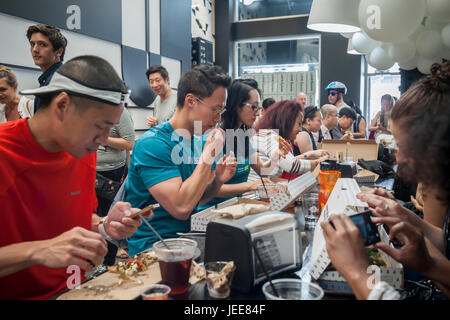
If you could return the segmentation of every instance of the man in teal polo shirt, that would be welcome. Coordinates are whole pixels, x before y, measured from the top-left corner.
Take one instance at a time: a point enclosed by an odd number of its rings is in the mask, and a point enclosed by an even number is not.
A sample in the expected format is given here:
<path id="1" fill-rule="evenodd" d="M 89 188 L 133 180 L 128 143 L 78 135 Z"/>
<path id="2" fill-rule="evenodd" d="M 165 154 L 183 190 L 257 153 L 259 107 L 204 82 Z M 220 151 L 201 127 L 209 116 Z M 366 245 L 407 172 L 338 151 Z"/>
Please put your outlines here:
<path id="1" fill-rule="evenodd" d="M 159 203 L 161 208 L 154 210 L 154 217 L 149 221 L 163 238 L 177 237 L 176 233 L 189 231 L 191 214 L 198 205 L 203 205 L 213 198 L 222 185 L 233 176 L 236 168 L 236 160 L 231 152 L 228 156 L 222 156 L 216 166 L 214 159 L 221 155 L 224 144 L 224 131 L 215 127 L 220 122 L 225 106 L 227 91 L 232 79 L 219 67 L 199 66 L 185 72 L 179 82 L 177 96 L 177 110 L 170 120 L 149 129 L 135 144 L 130 163 L 128 180 L 125 187 L 126 199 L 135 207 L 142 208 L 150 204 Z M 129 254 L 133 255 L 151 247 L 158 238 L 144 223 L 128 241 Z M 210 132 L 204 144 L 201 135 L 206 133 Z"/>

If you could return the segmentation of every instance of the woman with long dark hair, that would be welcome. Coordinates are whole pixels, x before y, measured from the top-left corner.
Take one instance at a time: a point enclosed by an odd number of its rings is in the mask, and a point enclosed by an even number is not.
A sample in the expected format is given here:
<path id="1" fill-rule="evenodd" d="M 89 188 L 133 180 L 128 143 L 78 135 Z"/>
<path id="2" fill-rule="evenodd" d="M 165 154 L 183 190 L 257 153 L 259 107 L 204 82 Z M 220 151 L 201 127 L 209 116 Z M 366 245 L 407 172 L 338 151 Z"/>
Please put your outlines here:
<path id="1" fill-rule="evenodd" d="M 232 84 L 228 90 L 228 95 L 226 105 L 226 110 L 222 116 L 222 121 L 220 126 L 226 133 L 225 149 L 224 153 L 229 154 L 231 150 L 235 154 L 237 161 L 236 171 L 233 177 L 222 186 L 216 197 L 207 204 L 197 209 L 200 210 L 224 201 L 231 197 L 237 196 L 247 192 L 257 190 L 259 185 L 262 183 L 260 178 L 256 181 L 248 181 L 249 174 L 251 168 L 259 174 L 265 169 L 270 170 L 278 160 L 279 157 L 284 155 L 289 152 L 289 146 L 286 142 L 276 143 L 276 150 L 271 158 L 267 159 L 263 162 L 250 143 L 250 137 L 253 131 L 252 127 L 260 110 L 260 93 L 255 80 L 251 79 L 236 79 Z"/>

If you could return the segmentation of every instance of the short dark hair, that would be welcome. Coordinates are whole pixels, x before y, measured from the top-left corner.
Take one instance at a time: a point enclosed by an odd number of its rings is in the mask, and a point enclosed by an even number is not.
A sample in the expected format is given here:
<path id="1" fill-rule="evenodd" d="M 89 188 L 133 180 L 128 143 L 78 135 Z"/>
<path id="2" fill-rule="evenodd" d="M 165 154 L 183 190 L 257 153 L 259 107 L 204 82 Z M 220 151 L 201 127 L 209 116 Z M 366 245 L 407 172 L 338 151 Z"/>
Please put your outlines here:
<path id="1" fill-rule="evenodd" d="M 29 41 L 34 33 L 41 33 L 47 37 L 51 43 L 54 51 L 56 51 L 63 47 L 63 51 L 60 57 L 60 61 L 64 61 L 65 49 L 67 45 L 67 40 L 58 28 L 54 26 L 46 24 L 36 24 L 38 25 L 33 25 L 28 28 L 26 35 Z"/>
<path id="2" fill-rule="evenodd" d="M 450 139 L 450 60 L 441 64 L 433 64 L 431 68 L 431 74 L 422 78 L 405 92 L 394 105 L 391 114 L 391 119 L 397 129 L 404 133 L 405 140 L 403 141 L 402 150 L 406 157 L 413 160 L 404 165 L 399 165 L 398 172 L 404 179 L 416 182 L 421 182 L 438 190 L 438 199 L 445 203 L 448 208 L 450 201 L 450 180 L 447 175 L 450 170 Z"/>
<path id="3" fill-rule="evenodd" d="M 314 106 L 308 106 L 304 109 L 303 114 L 303 119 L 302 123 L 305 124 L 307 119 L 313 120 L 316 116 L 317 112 L 321 113 L 320 112 L 320 110 L 318 107 Z"/>
<path id="4" fill-rule="evenodd" d="M 356 104 L 353 100 L 344 100 L 345 103 L 350 107 L 358 114 L 362 115 L 362 111 L 361 110 Z"/>
<path id="5" fill-rule="evenodd" d="M 290 139 L 290 135 L 296 123 L 296 119 L 299 113 L 301 114 L 301 106 L 294 100 L 281 100 L 272 105 L 267 111 L 264 115 L 257 123 L 254 129 L 257 132 L 262 129 L 279 129 L 279 135 L 288 141 Z"/>
<path id="6" fill-rule="evenodd" d="M 124 94 L 128 93 L 128 89 L 111 64 L 102 58 L 96 56 L 86 55 L 76 57 L 68 61 L 59 68 L 57 72 L 69 78 L 86 86 L 106 90 L 115 91 L 119 91 Z M 51 104 L 52 99 L 60 93 L 59 91 L 39 96 L 41 100 L 41 106 L 39 110 L 44 108 Z M 79 103 L 75 103 L 77 107 L 83 108 L 84 104 Z M 79 101 L 84 97 L 78 97 L 73 100 L 75 101 Z M 76 94 L 68 93 L 70 95 L 77 96 Z"/>
<path id="7" fill-rule="evenodd" d="M 177 104 L 179 107 L 183 107 L 186 95 L 189 94 L 193 94 L 202 99 L 211 96 L 216 88 L 220 86 L 227 88 L 231 85 L 231 78 L 220 66 L 214 66 L 200 65 L 189 70 L 184 73 L 178 83 L 177 98 Z"/>
<path id="8" fill-rule="evenodd" d="M 234 80 L 228 90 L 228 94 L 226 104 L 226 110 L 222 116 L 222 123 L 221 125 L 222 129 L 237 129 L 238 122 L 239 122 L 238 118 L 237 109 L 242 107 L 244 103 L 250 99 L 250 92 L 257 89 L 244 83 L 245 82 Z"/>
<path id="9" fill-rule="evenodd" d="M 266 110 L 273 104 L 276 102 L 273 98 L 267 98 L 263 100 L 262 105 L 263 109 Z"/>
<path id="10" fill-rule="evenodd" d="M 354 120 L 355 122 L 357 119 L 357 115 L 355 111 L 349 107 L 343 107 L 339 112 L 339 118 L 343 117 L 341 116 L 347 116 L 345 117 L 350 118 Z"/>
<path id="11" fill-rule="evenodd" d="M 146 72 L 146 76 L 148 80 L 149 78 L 149 76 L 154 73 L 160 73 L 163 79 L 166 80 L 169 76 L 168 72 L 166 68 L 160 65 L 152 65 Z"/>

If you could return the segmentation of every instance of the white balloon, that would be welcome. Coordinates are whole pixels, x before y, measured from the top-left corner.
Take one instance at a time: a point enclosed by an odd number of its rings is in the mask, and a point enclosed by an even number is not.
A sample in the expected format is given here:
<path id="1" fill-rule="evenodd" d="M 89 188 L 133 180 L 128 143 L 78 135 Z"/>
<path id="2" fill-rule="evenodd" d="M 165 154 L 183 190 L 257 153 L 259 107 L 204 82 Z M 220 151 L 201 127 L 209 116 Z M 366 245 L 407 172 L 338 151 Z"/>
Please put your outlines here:
<path id="1" fill-rule="evenodd" d="M 417 67 L 420 72 L 424 74 L 431 74 L 431 70 L 430 70 L 433 63 L 441 62 L 441 59 L 439 58 L 432 58 L 422 57 L 420 56 L 417 63 Z"/>
<path id="2" fill-rule="evenodd" d="M 420 25 L 426 13 L 426 2 L 422 0 L 361 0 L 358 14 L 361 28 L 374 40 L 386 42 L 395 42 L 402 41 L 413 33 Z"/>
<path id="3" fill-rule="evenodd" d="M 427 9 L 428 15 L 432 17 L 437 20 L 446 21 L 450 21 L 450 0 L 427 0 Z"/>
<path id="4" fill-rule="evenodd" d="M 438 31 L 434 30 L 425 30 L 419 34 L 416 41 L 416 45 L 417 51 L 420 55 L 424 57 L 431 58 L 435 57 L 442 51 L 443 47 L 441 39 L 441 35 Z"/>
<path id="5" fill-rule="evenodd" d="M 419 57 L 417 53 L 413 58 L 407 61 L 403 62 L 399 62 L 399 67 L 404 70 L 412 70 L 416 68 L 417 68 L 417 63 Z"/>
<path id="6" fill-rule="evenodd" d="M 450 24 L 448 24 L 442 29 L 441 34 L 441 39 L 443 43 L 446 47 L 450 48 Z"/>
<path id="7" fill-rule="evenodd" d="M 416 49 L 415 42 L 409 39 L 406 39 L 408 40 L 402 42 L 394 43 L 389 47 L 388 51 L 389 55 L 394 61 L 401 62 L 405 62 L 414 58 L 416 51 Z"/>
<path id="8" fill-rule="evenodd" d="M 358 32 L 353 35 L 352 40 L 352 46 L 357 52 L 361 53 L 366 54 L 370 53 L 373 49 L 380 45 L 380 43 L 376 41 L 375 41 L 362 32 Z"/>
<path id="9" fill-rule="evenodd" d="M 369 63 L 370 65 L 378 70 L 385 70 L 390 68 L 394 65 L 394 61 L 389 55 L 386 49 L 385 49 L 381 47 L 377 47 L 370 53 L 369 58 Z"/>

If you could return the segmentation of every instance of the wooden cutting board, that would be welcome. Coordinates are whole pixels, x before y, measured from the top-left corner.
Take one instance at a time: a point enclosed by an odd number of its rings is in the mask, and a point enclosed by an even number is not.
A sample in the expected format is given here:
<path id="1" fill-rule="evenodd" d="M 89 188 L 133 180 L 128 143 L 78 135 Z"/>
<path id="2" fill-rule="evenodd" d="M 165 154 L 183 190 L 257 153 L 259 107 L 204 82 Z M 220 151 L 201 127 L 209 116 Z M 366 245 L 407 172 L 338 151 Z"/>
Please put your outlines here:
<path id="1" fill-rule="evenodd" d="M 73 289 L 59 296 L 56 300 L 131 300 L 139 297 L 141 288 L 147 285 L 155 284 L 161 281 L 160 271 L 158 261 L 149 266 L 147 270 L 140 273 L 130 278 L 134 280 L 141 280 L 142 284 L 139 284 L 134 281 L 124 281 L 120 286 L 116 286 L 120 281 L 119 274 L 115 273 L 107 272 L 91 280 L 84 283 L 77 289 Z M 88 288 L 89 286 L 93 287 L 98 285 L 107 286 L 112 286 L 112 289 L 108 290 L 105 292 L 97 292 Z"/>

